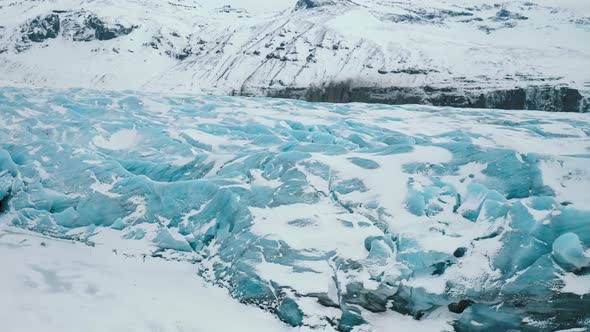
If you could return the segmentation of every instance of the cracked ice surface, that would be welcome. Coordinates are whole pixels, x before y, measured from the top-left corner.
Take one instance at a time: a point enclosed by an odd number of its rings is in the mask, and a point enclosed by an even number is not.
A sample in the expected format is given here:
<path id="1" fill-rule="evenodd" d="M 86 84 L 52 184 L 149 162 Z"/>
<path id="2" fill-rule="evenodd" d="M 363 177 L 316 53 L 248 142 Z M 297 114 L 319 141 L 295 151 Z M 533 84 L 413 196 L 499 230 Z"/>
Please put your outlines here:
<path id="1" fill-rule="evenodd" d="M 386 331 L 392 326 L 423 330 L 557 329 L 589 327 L 590 318 L 587 282 L 590 264 L 590 115 L 519 111 L 475 110 L 413 106 L 311 104 L 297 101 L 219 97 L 173 97 L 74 90 L 59 91 L 4 88 L 0 92 L 0 222 L 60 238 L 75 239 L 91 245 L 110 245 L 115 237 L 128 244 L 120 251 L 195 262 L 195 268 L 206 280 L 224 286 L 239 300 L 266 308 L 291 325 L 327 330 Z"/>

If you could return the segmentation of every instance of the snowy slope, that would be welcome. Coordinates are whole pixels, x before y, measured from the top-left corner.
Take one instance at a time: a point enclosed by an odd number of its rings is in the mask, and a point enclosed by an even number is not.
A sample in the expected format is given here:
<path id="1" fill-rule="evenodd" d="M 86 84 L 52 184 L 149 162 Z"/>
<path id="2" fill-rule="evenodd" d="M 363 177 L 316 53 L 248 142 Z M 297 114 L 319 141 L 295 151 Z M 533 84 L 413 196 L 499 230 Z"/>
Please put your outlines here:
<path id="1" fill-rule="evenodd" d="M 79 87 L 155 91 L 290 97 L 318 101 L 361 101 L 393 103 L 422 103 L 440 105 L 579 111 L 588 110 L 590 103 L 584 99 L 590 90 L 590 44 L 582 41 L 590 39 L 590 5 L 585 1 L 534 0 L 530 1 L 504 1 L 492 4 L 484 0 L 440 1 L 415 0 L 401 1 L 360 0 L 356 1 L 283 0 L 277 1 L 154 1 L 57 0 L 53 1 L 3 1 L 0 5 L 0 76 L 8 84 L 22 83 L 53 87 Z M 96 21 L 87 20 L 94 15 L 102 25 L 97 34 Z"/>
<path id="2" fill-rule="evenodd" d="M 205 283 L 196 276 L 193 264 L 179 262 L 169 262 L 131 253 L 132 244 L 126 241 L 114 239 L 104 246 L 90 247 L 81 243 L 56 239 L 0 225 L 0 265 L 3 269 L 0 285 L 0 317 L 3 332 L 17 332 L 38 331 L 51 332 L 82 331 L 86 332 L 145 331 L 171 332 L 176 331 L 206 331 L 210 332 L 243 331 L 285 332 L 294 330 L 268 314 L 252 306 L 241 305 L 229 297 L 226 291 Z"/>
<path id="3" fill-rule="evenodd" d="M 106 271 L 116 271 L 126 255 L 133 255 L 124 278 L 139 278 L 138 287 L 150 288 L 155 281 L 151 274 L 172 264 L 161 280 L 177 280 L 170 290 L 159 290 L 153 295 L 166 304 L 185 287 L 191 295 L 199 291 L 183 273 L 192 269 L 208 282 L 226 287 L 234 298 L 270 311 L 289 325 L 324 331 L 480 331 L 588 329 L 590 258 L 590 114 L 566 114 L 526 111 L 476 110 L 422 106 L 390 106 L 371 104 L 322 104 L 280 99 L 231 97 L 174 97 L 151 93 L 1 88 L 0 93 L 0 226 L 38 232 L 52 238 L 75 241 L 97 249 L 78 249 L 107 264 Z M 66 246 L 53 242 L 43 249 L 29 237 L 0 234 L 0 264 L 26 256 L 31 265 L 40 265 L 27 253 L 50 256 Z M 0 284 L 18 284 L 21 272 L 40 287 L 26 292 L 35 296 L 45 287 L 27 266 L 20 264 L 17 271 L 2 271 Z M 21 318 L 26 309 L 11 307 L 0 298 L 0 313 Z M 172 321 L 187 309 L 181 308 L 161 318 L 168 332 Z M 66 271 L 86 275 L 93 273 L 65 264 Z M 34 312 L 51 312 L 23 300 L 24 307 L 33 305 Z M 80 292 L 85 283 L 72 282 L 73 291 Z M 33 246 L 19 248 L 21 239 Z M 156 309 L 141 305 L 148 315 Z M 75 305 L 80 299 L 66 296 Z M 138 258 L 147 257 L 145 268 Z"/>

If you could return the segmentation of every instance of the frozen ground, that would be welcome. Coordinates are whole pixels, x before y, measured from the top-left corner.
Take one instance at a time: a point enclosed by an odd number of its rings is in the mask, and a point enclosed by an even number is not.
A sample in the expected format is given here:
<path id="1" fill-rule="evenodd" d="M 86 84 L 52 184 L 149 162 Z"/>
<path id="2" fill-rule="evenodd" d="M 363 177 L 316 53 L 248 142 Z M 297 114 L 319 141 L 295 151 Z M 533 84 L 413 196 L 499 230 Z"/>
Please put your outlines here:
<path id="1" fill-rule="evenodd" d="M 200 317 L 221 318 L 207 313 L 216 306 L 254 310 L 229 301 L 220 289 L 204 287 L 200 278 L 227 289 L 232 297 L 271 312 L 289 325 L 324 331 L 450 331 L 587 329 L 590 319 L 588 289 L 590 262 L 590 115 L 576 114 L 357 104 L 314 104 L 287 100 L 220 97 L 171 97 L 123 92 L 2 88 L 0 92 L 0 222 L 2 229 L 0 260 L 16 267 L 1 275 L 2 287 L 8 287 L 20 306 L 8 306 L 0 312 L 9 317 L 29 317 L 28 306 L 38 315 L 22 324 L 43 324 L 44 318 L 62 317 L 63 301 L 70 303 L 79 320 L 94 310 L 106 310 L 101 301 L 112 303 L 115 309 L 102 324 L 140 324 L 174 332 L 178 319 L 190 330 Z M 246 315 L 253 323 L 278 329 L 282 326 L 261 312 Z M 54 327 L 68 330 L 74 323 L 53 320 Z M 33 235 L 6 234 L 28 230 L 56 240 Z M 125 306 L 138 311 L 141 317 L 126 313 Z M 150 289 L 159 303 L 151 305 Z M 136 282 L 141 292 L 126 286 Z M 184 294 L 194 294 L 194 304 Z M 92 264 L 104 266 L 98 273 Z"/>
<path id="2" fill-rule="evenodd" d="M 0 319 L 2 332 L 22 332 L 33 331 L 56 332 L 77 331 L 92 332 L 147 331 L 154 332 L 201 331 L 222 332 L 239 330 L 244 331 L 277 332 L 294 330 L 267 313 L 254 307 L 240 304 L 229 296 L 225 290 L 205 283 L 196 274 L 194 265 L 184 262 L 172 262 L 148 257 L 144 259 L 139 255 L 126 255 L 110 248 L 117 242 L 112 242 L 107 246 L 90 247 L 82 243 L 51 238 L 17 229 L 0 226 L 0 264 L 3 268 L 0 280 Z"/>

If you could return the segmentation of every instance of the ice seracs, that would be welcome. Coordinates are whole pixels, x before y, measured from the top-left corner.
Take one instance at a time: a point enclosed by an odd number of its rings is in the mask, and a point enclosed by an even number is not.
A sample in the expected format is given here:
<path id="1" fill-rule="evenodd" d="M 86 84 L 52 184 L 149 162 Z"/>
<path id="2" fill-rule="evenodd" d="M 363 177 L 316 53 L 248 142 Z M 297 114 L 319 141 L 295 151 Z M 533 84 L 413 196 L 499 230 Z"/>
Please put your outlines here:
<path id="1" fill-rule="evenodd" d="M 0 224 L 99 247 L 117 243 L 117 253 L 192 262 L 194 271 L 210 282 L 225 287 L 235 299 L 266 309 L 290 325 L 307 329 L 348 331 L 379 330 L 392 323 L 440 332 L 440 328 L 468 331 L 588 328 L 588 279 L 590 252 L 589 169 L 590 121 L 587 115 L 524 111 L 476 110 L 419 106 L 390 106 L 370 104 L 317 104 L 281 99 L 253 99 L 238 97 L 205 97 L 80 90 L 53 90 L 1 88 L 0 101 Z"/>

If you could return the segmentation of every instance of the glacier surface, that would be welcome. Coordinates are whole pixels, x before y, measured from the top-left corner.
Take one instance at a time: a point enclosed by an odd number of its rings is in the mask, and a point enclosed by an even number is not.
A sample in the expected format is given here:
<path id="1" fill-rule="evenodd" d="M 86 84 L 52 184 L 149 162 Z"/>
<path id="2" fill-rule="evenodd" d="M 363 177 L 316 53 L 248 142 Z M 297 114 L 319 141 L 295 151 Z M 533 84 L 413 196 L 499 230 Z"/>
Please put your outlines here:
<path id="1" fill-rule="evenodd" d="M 50 90 L 1 87 L 0 92 L 0 225 L 21 228 L 55 238 L 79 241 L 90 246 L 106 246 L 115 238 L 131 245 L 134 254 L 193 263 L 200 277 L 228 289 L 232 297 L 272 312 L 289 325 L 328 331 L 390 331 L 401 318 L 416 329 L 437 331 L 542 330 L 589 328 L 590 221 L 590 116 L 586 114 L 560 114 L 543 112 L 457 109 L 423 106 L 389 106 L 374 104 L 317 104 L 288 100 L 259 98 L 170 96 L 129 92 L 100 92 L 80 89 Z"/>

